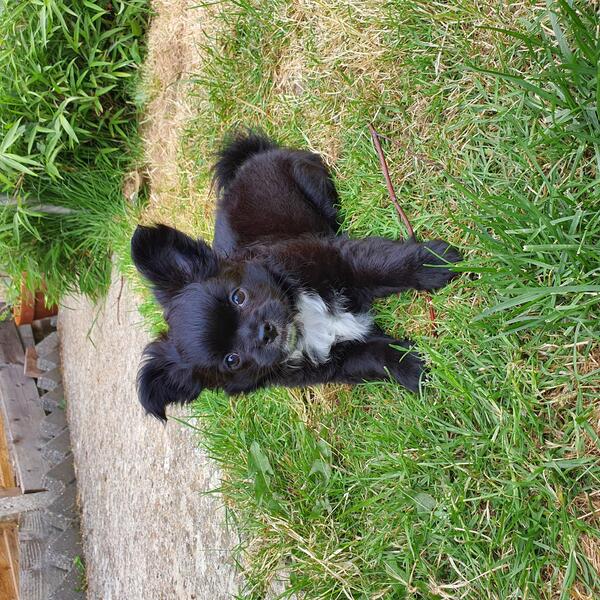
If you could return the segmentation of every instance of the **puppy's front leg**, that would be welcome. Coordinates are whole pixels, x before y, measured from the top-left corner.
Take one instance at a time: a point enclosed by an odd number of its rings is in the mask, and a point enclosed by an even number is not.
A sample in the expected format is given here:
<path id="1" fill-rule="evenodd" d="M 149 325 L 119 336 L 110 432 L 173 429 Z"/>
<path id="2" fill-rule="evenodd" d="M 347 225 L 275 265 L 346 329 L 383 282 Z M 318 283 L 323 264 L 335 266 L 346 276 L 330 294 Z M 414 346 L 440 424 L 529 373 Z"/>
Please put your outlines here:
<path id="1" fill-rule="evenodd" d="M 353 286 L 369 290 L 373 297 L 380 297 L 408 289 L 427 290 L 437 290 L 445 285 L 457 275 L 447 267 L 461 260 L 460 253 L 446 242 L 438 240 L 419 243 L 412 240 L 404 242 L 394 241 L 383 238 L 370 237 L 358 240 L 343 240 L 340 250 L 341 255 L 349 266 L 354 279 Z"/>
<path id="2" fill-rule="evenodd" d="M 265 384 L 292 387 L 331 383 L 357 384 L 367 381 L 387 381 L 390 376 L 409 390 L 416 391 L 425 366 L 420 357 L 411 351 L 411 342 L 398 340 L 384 335 L 375 335 L 362 342 L 342 343 L 333 347 L 330 359 L 325 363 L 318 365 L 307 363 L 303 367 L 279 372 Z"/>

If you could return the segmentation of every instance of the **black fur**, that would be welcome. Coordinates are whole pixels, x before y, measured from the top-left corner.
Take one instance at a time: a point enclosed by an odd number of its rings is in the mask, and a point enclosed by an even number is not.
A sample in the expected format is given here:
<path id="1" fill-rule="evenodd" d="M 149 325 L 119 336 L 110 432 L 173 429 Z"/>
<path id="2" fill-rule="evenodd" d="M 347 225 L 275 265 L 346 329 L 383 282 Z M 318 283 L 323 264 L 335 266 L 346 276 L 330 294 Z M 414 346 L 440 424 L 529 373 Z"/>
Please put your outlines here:
<path id="1" fill-rule="evenodd" d="M 410 390 L 417 390 L 424 365 L 408 341 L 394 340 L 372 324 L 366 338 L 335 341 L 326 360 L 320 362 L 301 352 L 295 331 L 303 329 L 298 314 L 300 294 L 320 298 L 335 315 L 343 309 L 357 316 L 369 311 L 374 299 L 409 289 L 434 290 L 446 285 L 455 275 L 447 265 L 461 260 L 458 252 L 440 239 L 420 244 L 413 240 L 402 242 L 374 237 L 354 239 L 338 234 L 337 193 L 321 157 L 310 152 L 280 148 L 271 141 L 254 133 L 235 137 L 225 145 L 214 168 L 219 198 L 213 247 L 166 226 L 138 227 L 132 239 L 132 256 L 138 270 L 150 281 L 170 327 L 167 335 L 147 346 L 138 379 L 139 400 L 148 412 L 164 420 L 166 404 L 193 400 L 203 389 L 223 389 L 232 395 L 272 385 L 303 386 L 327 382 L 358 383 L 392 377 Z"/>
<path id="2" fill-rule="evenodd" d="M 240 166 L 249 159 L 252 155 L 267 151 L 278 147 L 275 143 L 262 136 L 249 132 L 247 135 L 237 134 L 233 137 L 225 141 L 219 155 L 219 160 L 214 168 L 215 180 L 217 184 L 217 189 L 219 193 L 223 192 L 227 186 L 234 178 Z"/>

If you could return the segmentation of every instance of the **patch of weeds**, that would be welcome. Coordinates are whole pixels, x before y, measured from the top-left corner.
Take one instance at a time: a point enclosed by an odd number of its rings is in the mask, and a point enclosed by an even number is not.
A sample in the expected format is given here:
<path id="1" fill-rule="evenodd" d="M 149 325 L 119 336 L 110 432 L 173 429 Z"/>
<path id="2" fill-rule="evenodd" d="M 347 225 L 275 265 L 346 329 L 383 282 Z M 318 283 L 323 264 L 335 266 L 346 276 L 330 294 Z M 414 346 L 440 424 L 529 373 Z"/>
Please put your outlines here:
<path id="1" fill-rule="evenodd" d="M 74 157 L 94 161 L 127 150 L 126 140 L 135 128 L 136 108 L 130 100 L 130 94 L 143 54 L 143 37 L 148 13 L 146 1 L 142 0 L 93 3 L 82 0 L 67 2 L 56 0 L 45 2 L 5 0 L 2 7 L 0 58 L 0 125 L 5 133 L 0 154 L 1 182 L 10 189 L 16 188 L 18 175 L 44 174 L 59 179 Z"/>
<path id="2" fill-rule="evenodd" d="M 87 583 L 86 568 L 84 559 L 80 556 L 75 556 L 73 563 L 78 572 L 78 577 L 79 581 L 74 591 L 81 592 L 87 592 Z"/>
<path id="3" fill-rule="evenodd" d="M 3 257 L 3 269 L 15 278 L 25 272 L 28 289 L 39 289 L 43 284 L 47 285 L 47 297 L 50 302 L 57 302 L 65 292 L 78 290 L 94 299 L 105 293 L 110 285 L 113 239 L 127 217 L 127 205 L 122 193 L 122 170 L 106 166 L 101 169 L 82 166 L 72 173 L 63 175 L 60 181 L 38 179 L 39 188 L 31 192 L 29 203 L 21 199 L 4 207 L 1 214 L 5 225 L 0 230 L 0 245 L 7 250 Z"/>

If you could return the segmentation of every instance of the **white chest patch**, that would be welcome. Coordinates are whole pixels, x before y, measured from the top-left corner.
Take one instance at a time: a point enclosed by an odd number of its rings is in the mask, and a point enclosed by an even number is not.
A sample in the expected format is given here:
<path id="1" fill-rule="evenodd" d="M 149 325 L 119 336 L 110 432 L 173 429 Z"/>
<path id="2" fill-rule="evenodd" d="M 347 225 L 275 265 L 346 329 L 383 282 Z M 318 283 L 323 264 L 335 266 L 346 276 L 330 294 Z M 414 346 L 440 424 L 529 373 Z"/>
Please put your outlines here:
<path id="1" fill-rule="evenodd" d="M 313 363 L 323 363 L 328 360 L 332 346 L 337 343 L 345 341 L 357 341 L 365 339 L 372 326 L 372 317 L 367 313 L 354 314 L 344 309 L 342 298 L 330 309 L 318 294 L 301 293 L 297 302 L 298 313 L 295 320 L 299 335 L 296 348 L 292 354 L 291 359 L 298 358 L 304 353 Z"/>

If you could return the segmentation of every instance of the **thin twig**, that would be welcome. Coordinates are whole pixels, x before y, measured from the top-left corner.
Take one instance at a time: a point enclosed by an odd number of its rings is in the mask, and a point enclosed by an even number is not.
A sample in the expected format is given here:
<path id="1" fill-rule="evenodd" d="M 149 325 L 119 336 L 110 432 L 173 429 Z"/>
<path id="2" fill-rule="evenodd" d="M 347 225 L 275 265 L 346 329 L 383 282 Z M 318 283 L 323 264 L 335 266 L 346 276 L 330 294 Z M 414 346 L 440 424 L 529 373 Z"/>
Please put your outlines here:
<path id="1" fill-rule="evenodd" d="M 431 295 L 426 291 L 425 296 L 428 307 L 429 315 L 432 327 L 431 331 L 433 336 L 436 337 L 439 335 L 437 330 L 436 315 L 435 308 L 432 301 Z"/>
<path id="2" fill-rule="evenodd" d="M 120 303 L 123 290 L 124 286 L 124 276 L 121 275 L 120 280 L 120 287 L 116 303 L 117 318 L 117 322 L 120 326 Z"/>
<path id="3" fill-rule="evenodd" d="M 378 156 L 390 198 L 392 201 L 400 218 L 404 224 L 411 239 L 415 241 L 416 237 L 414 231 L 405 213 L 399 203 L 396 196 L 383 150 L 379 140 L 379 135 L 371 123 L 369 128 L 374 146 Z M 429 315 L 432 327 L 432 333 L 436 338 L 438 335 L 436 324 L 436 315 L 430 294 L 426 292 L 425 296 L 428 308 Z"/>
<path id="4" fill-rule="evenodd" d="M 380 164 L 385 180 L 389 195 L 396 209 L 408 232 L 410 239 L 415 237 L 413 229 L 406 215 L 400 205 L 396 197 L 393 185 L 389 173 L 386 161 L 379 139 L 379 135 L 372 125 L 370 123 L 369 128 L 374 145 L 379 158 Z"/>

